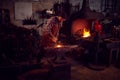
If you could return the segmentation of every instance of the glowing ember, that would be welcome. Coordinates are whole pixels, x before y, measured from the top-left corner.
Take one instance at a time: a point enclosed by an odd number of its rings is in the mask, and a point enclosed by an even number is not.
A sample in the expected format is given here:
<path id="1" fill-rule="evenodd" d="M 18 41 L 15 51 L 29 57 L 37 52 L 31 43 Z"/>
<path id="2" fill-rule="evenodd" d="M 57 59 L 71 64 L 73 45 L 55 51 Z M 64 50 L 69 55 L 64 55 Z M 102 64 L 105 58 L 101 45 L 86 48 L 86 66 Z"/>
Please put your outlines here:
<path id="1" fill-rule="evenodd" d="M 56 47 L 59 48 L 63 46 L 58 44 Z"/>
<path id="2" fill-rule="evenodd" d="M 89 37 L 92 35 L 90 35 L 90 31 L 85 28 L 83 30 L 83 37 L 86 37 L 84 38 Z"/>

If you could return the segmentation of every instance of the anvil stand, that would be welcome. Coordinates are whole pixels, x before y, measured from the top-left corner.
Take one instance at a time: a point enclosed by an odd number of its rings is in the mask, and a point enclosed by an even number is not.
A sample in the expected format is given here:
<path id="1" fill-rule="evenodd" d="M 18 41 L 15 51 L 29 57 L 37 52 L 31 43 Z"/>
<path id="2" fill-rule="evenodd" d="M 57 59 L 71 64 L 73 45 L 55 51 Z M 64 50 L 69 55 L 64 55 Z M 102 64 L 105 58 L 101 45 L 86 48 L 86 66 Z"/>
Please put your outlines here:
<path id="1" fill-rule="evenodd" d="M 65 52 L 67 52 L 61 49 L 63 48 L 56 48 L 56 53 L 54 54 L 56 54 L 54 58 L 53 59 L 54 63 L 66 63 Z"/>
<path id="2" fill-rule="evenodd" d="M 47 60 L 49 61 L 48 62 L 52 63 L 51 62 L 58 64 L 66 63 L 67 62 L 65 56 L 65 52 L 67 52 L 66 48 L 64 47 L 59 47 L 61 48 L 55 47 L 50 47 L 45 49 L 49 51 L 47 52 L 52 51 L 53 51 L 55 55 L 51 58 Z"/>

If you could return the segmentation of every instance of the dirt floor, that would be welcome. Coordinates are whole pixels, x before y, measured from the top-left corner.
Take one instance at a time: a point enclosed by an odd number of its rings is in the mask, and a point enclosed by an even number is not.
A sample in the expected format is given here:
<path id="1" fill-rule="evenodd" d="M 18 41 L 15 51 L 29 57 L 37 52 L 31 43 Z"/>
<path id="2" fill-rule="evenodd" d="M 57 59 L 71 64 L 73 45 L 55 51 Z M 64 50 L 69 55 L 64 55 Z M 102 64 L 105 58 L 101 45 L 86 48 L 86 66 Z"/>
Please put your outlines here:
<path id="1" fill-rule="evenodd" d="M 108 67 L 104 67 L 104 69 L 100 70 L 94 70 L 87 67 L 81 64 L 76 61 L 75 61 L 72 59 L 67 60 L 70 62 L 72 66 L 71 67 L 71 80 L 120 80 L 120 68 L 118 68 L 113 65 L 112 65 Z"/>

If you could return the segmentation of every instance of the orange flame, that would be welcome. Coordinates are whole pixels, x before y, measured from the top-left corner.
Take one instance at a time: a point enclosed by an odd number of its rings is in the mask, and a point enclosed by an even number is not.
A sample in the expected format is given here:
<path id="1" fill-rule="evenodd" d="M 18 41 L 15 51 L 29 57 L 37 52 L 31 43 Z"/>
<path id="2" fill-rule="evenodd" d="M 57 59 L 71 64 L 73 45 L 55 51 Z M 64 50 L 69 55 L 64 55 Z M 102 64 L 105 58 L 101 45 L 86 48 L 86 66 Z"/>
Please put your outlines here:
<path id="1" fill-rule="evenodd" d="M 91 36 L 90 31 L 85 28 L 83 30 L 83 36 L 84 38 L 89 37 Z"/>

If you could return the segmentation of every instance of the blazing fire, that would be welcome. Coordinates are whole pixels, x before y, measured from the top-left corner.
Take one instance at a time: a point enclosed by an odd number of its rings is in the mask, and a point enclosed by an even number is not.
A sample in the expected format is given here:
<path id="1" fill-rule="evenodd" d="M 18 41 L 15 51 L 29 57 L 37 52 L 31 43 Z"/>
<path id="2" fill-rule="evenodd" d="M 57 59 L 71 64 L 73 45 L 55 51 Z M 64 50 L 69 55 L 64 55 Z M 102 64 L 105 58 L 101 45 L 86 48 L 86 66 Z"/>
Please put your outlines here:
<path id="1" fill-rule="evenodd" d="M 84 38 L 92 36 L 90 34 L 90 31 L 85 28 L 83 30 L 83 36 Z"/>

